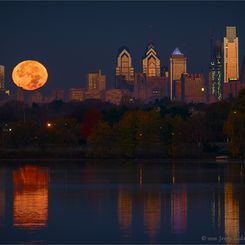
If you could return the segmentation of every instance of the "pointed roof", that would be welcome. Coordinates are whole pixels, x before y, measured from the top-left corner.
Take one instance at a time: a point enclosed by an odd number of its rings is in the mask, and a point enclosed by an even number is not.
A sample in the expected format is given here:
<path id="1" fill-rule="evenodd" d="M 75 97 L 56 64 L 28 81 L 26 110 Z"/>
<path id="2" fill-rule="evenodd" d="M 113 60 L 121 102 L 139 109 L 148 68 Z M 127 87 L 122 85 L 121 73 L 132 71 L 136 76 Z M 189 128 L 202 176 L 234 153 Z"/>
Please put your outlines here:
<path id="1" fill-rule="evenodd" d="M 183 56 L 185 54 L 181 53 L 181 52 L 179 48 L 177 47 L 176 47 L 173 52 L 172 55 L 175 56 L 179 56 L 179 55 Z"/>
<path id="2" fill-rule="evenodd" d="M 125 50 L 131 55 L 130 51 L 128 47 L 124 45 L 125 46 L 121 46 L 118 50 L 117 56 L 118 56 Z"/>

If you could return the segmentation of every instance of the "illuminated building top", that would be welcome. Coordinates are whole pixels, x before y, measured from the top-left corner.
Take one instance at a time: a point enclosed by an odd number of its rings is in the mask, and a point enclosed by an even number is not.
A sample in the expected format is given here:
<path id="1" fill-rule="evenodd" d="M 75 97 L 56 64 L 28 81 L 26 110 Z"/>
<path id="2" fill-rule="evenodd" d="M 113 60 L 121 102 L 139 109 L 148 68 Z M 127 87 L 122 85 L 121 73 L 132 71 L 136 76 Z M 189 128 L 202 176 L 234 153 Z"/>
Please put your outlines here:
<path id="1" fill-rule="evenodd" d="M 158 56 L 157 57 L 157 52 L 156 52 L 154 44 L 152 42 L 150 43 L 149 43 L 146 49 L 145 54 L 143 58 L 142 63 L 143 73 L 148 77 L 160 77 L 160 60 Z"/>
<path id="2" fill-rule="evenodd" d="M 132 58 L 129 49 L 125 46 L 123 46 L 118 50 L 117 59 L 116 76 L 123 76 L 126 81 L 133 81 L 134 79 L 134 69 L 132 63 Z"/>
<path id="3" fill-rule="evenodd" d="M 238 59 L 239 61 L 238 54 L 238 48 L 239 50 L 238 43 L 238 39 L 236 31 L 236 27 L 227 26 L 226 29 L 226 35 L 224 38 L 224 83 L 230 82 L 228 81 L 231 80 L 238 80 L 239 78 L 239 64 Z"/>
<path id="4" fill-rule="evenodd" d="M 182 56 L 185 54 L 181 53 L 181 52 L 179 48 L 177 47 L 176 47 L 172 54 L 172 56 Z"/>

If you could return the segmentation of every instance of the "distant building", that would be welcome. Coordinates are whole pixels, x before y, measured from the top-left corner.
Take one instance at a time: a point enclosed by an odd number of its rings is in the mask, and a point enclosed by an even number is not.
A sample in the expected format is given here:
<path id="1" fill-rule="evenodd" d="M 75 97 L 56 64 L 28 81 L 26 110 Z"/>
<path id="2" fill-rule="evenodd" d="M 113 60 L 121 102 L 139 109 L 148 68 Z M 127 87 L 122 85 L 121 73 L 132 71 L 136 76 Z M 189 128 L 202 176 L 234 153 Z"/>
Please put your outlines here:
<path id="1" fill-rule="evenodd" d="M 24 93 L 22 88 L 20 87 L 18 87 L 16 93 L 16 101 L 20 102 L 24 102 Z"/>
<path id="2" fill-rule="evenodd" d="M 208 93 L 209 99 L 210 101 L 221 100 L 222 98 L 223 81 L 222 62 L 222 45 L 220 41 L 216 41 L 214 45 L 212 40 L 211 45 L 210 63 L 209 66 L 209 89 Z"/>
<path id="3" fill-rule="evenodd" d="M 126 80 L 125 80 L 124 76 L 116 76 L 116 87 L 117 89 L 128 90 L 132 92 L 134 90 L 135 80 L 134 81 L 130 81 L 130 82 Z"/>
<path id="4" fill-rule="evenodd" d="M 6 102 L 11 99 L 10 92 L 10 90 L 6 90 L 5 83 L 5 66 L 1 65 L 0 66 L 0 103 L 2 104 Z"/>
<path id="5" fill-rule="evenodd" d="M 106 77 L 104 74 L 103 76 L 100 69 L 98 72 L 94 72 L 88 73 L 87 78 L 87 90 L 89 91 L 93 90 L 102 91 L 106 89 Z"/>
<path id="6" fill-rule="evenodd" d="M 86 91 L 84 94 L 84 99 L 86 100 L 90 99 L 103 100 L 104 98 L 104 91 L 94 90 L 89 90 L 91 91 Z"/>
<path id="7" fill-rule="evenodd" d="M 125 45 L 118 50 L 117 58 L 116 73 L 116 78 L 117 76 L 121 76 L 125 79 L 123 80 L 130 82 L 128 83 L 132 83 L 134 80 L 134 68 L 133 66 L 131 54 L 129 49 Z"/>
<path id="8" fill-rule="evenodd" d="M 56 89 L 52 91 L 52 100 L 59 100 L 64 101 L 65 99 L 65 93 L 63 89 Z"/>
<path id="9" fill-rule="evenodd" d="M 68 94 L 68 100 L 71 101 L 83 101 L 84 99 L 84 89 L 80 88 L 70 88 Z"/>
<path id="10" fill-rule="evenodd" d="M 156 99 L 160 99 L 165 97 L 169 97 L 169 82 L 167 77 L 148 77 L 144 74 L 139 72 L 136 76 L 136 82 L 134 90 L 134 97 L 138 100 L 142 102 L 146 103 L 150 101 L 155 101 Z"/>
<path id="11" fill-rule="evenodd" d="M 168 67 L 164 66 L 163 68 L 162 66 L 161 72 L 161 76 L 165 77 L 169 77 L 169 72 Z"/>
<path id="12" fill-rule="evenodd" d="M 128 93 L 128 91 L 127 90 L 119 89 L 110 89 L 105 92 L 105 101 L 108 102 L 109 102 L 116 105 L 120 105 L 122 101 L 123 96 L 127 95 Z"/>
<path id="13" fill-rule="evenodd" d="M 183 101 L 184 99 L 184 94 L 183 96 L 184 89 L 183 85 L 182 80 L 176 80 L 172 82 L 174 83 L 173 84 L 174 90 L 173 88 L 174 93 L 173 96 L 174 100 L 179 101 Z"/>
<path id="14" fill-rule="evenodd" d="M 228 81 L 230 80 L 238 80 L 239 78 L 239 69 L 238 46 L 238 38 L 236 34 L 236 27 L 227 26 L 226 29 L 226 35 L 224 38 L 224 83 L 230 82 Z"/>
<path id="15" fill-rule="evenodd" d="M 181 96 L 183 101 L 184 101 L 187 103 L 193 102 L 194 103 L 207 103 L 207 96 L 206 85 L 205 80 L 203 74 L 183 74 L 181 80 L 182 94 Z"/>
<path id="16" fill-rule="evenodd" d="M 29 104 L 32 105 L 34 103 L 38 104 L 43 103 L 43 95 L 38 91 L 34 91 L 36 92 L 31 93 L 29 97 Z"/>
<path id="17" fill-rule="evenodd" d="M 160 60 L 155 49 L 155 47 L 153 43 L 149 43 L 146 49 L 145 54 L 142 61 L 142 68 L 143 72 L 146 76 L 147 77 L 160 77 L 161 71 L 160 64 Z"/>
<path id="18" fill-rule="evenodd" d="M 174 95 L 174 90 L 173 92 L 174 86 L 173 81 L 179 80 L 181 79 L 181 75 L 187 72 L 187 59 L 184 55 L 179 49 L 180 48 L 175 48 L 170 58 L 170 99 L 173 100 L 174 98 L 173 93 Z"/>
<path id="19" fill-rule="evenodd" d="M 224 86 L 223 91 L 223 95 L 224 99 L 234 98 L 237 97 L 242 89 L 245 89 L 245 83 L 237 80 L 231 81 L 233 80 L 229 80 L 229 82 L 225 83 Z"/>
<path id="20" fill-rule="evenodd" d="M 0 66 L 0 91 L 5 91 L 5 66 L 1 65 Z"/>

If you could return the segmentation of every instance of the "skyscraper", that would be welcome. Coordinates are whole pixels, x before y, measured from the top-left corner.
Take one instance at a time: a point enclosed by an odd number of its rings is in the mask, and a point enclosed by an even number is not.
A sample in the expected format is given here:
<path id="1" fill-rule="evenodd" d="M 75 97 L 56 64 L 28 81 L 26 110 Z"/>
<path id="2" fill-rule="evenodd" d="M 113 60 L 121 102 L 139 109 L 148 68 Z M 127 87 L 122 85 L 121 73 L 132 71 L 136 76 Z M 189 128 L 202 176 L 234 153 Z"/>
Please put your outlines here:
<path id="1" fill-rule="evenodd" d="M 2 65 L 0 65 L 0 89 L 1 91 L 5 90 L 5 67 Z"/>
<path id="2" fill-rule="evenodd" d="M 236 27 L 232 27 L 228 26 L 226 28 L 226 35 L 224 38 L 224 83 L 230 82 L 228 81 L 231 80 L 238 80 L 239 78 L 239 71 L 238 52 L 238 38 L 236 34 Z"/>
<path id="3" fill-rule="evenodd" d="M 210 89 L 209 94 L 214 97 L 215 101 L 216 99 L 221 100 L 222 98 L 222 52 L 222 46 L 221 42 L 217 40 L 214 45 L 213 43 L 211 43 L 210 66 L 209 64 L 209 87 Z"/>
<path id="4" fill-rule="evenodd" d="M 87 90 L 89 91 L 94 90 L 101 91 L 105 90 L 106 86 L 106 77 L 104 74 L 103 76 L 100 69 L 98 72 L 88 73 L 87 80 Z"/>
<path id="5" fill-rule="evenodd" d="M 179 49 L 180 48 L 175 48 L 170 58 L 170 99 L 172 100 L 174 97 L 174 89 L 173 82 L 181 79 L 181 75 L 187 72 L 187 59 L 184 55 Z"/>
<path id="6" fill-rule="evenodd" d="M 146 76 L 147 77 L 160 77 L 161 70 L 160 67 L 160 60 L 158 56 L 157 57 L 157 52 L 155 51 L 155 47 L 153 43 L 149 43 L 146 49 L 145 54 L 142 61 L 142 67 L 143 72 Z"/>
<path id="7" fill-rule="evenodd" d="M 129 50 L 125 45 L 118 50 L 117 61 L 116 72 L 116 76 L 121 76 L 125 79 L 124 80 L 131 82 L 134 80 L 134 70 L 132 62 L 132 58 Z"/>

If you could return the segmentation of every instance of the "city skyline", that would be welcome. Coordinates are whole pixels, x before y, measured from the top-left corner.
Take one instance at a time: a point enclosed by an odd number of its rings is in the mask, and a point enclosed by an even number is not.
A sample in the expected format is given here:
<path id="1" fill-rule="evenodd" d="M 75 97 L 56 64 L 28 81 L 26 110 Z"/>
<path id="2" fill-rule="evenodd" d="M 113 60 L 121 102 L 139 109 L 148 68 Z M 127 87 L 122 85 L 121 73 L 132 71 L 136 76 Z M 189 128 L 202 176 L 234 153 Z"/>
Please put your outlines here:
<path id="1" fill-rule="evenodd" d="M 244 52 L 243 42 L 245 35 L 242 27 L 243 17 L 238 13 L 245 8 L 245 3 L 237 3 L 234 7 L 229 3 L 196 3 L 164 2 L 142 3 L 139 7 L 138 3 L 91 3 L 83 2 L 70 4 L 66 3 L 20 3 L 6 3 L 1 3 L 2 12 L 0 15 L 0 19 L 3 24 L 3 35 L 5 39 L 1 40 L 0 63 L 6 66 L 6 85 L 10 90 L 14 88 L 10 74 L 17 63 L 28 58 L 40 61 L 47 67 L 50 76 L 47 84 L 41 91 L 48 92 L 55 88 L 85 87 L 87 73 L 100 69 L 107 77 L 108 88 L 113 88 L 116 63 L 116 54 L 119 47 L 125 44 L 130 49 L 133 60 L 134 71 L 141 71 L 141 59 L 148 41 L 154 41 L 162 66 L 169 66 L 169 57 L 176 46 L 188 57 L 188 72 L 197 73 L 204 71 L 207 77 L 209 62 L 209 42 L 211 32 L 217 38 L 222 39 L 225 35 L 225 25 L 236 26 L 240 41 L 239 50 L 240 65 Z M 101 20 L 101 25 L 97 20 L 93 20 L 83 12 L 87 10 L 100 16 L 108 15 L 106 19 Z M 116 27 L 117 24 L 122 22 L 122 14 L 116 11 L 122 7 L 129 16 L 124 25 L 120 25 L 119 31 Z M 175 10 L 176 19 L 169 24 L 164 20 L 171 15 L 169 10 Z M 202 22 L 200 18 L 208 10 L 211 18 Z M 223 14 L 214 14 L 214 8 L 218 6 Z M 192 17 L 200 21 L 198 25 L 191 22 Z M 132 22 L 137 16 L 136 10 L 143 16 Z M 230 13 L 228 18 L 224 21 L 224 13 Z M 118 14 L 115 23 L 109 21 Z M 145 20 L 144 15 L 148 11 L 149 19 Z M 159 16 L 160 9 L 165 13 Z M 214 16 L 216 20 L 211 26 L 210 21 L 214 21 Z M 231 9 L 236 9 L 235 15 Z M 199 13 L 202 8 L 204 13 Z M 185 12 L 186 18 L 182 19 Z M 50 21 L 50 27 L 46 25 Z M 76 28 L 80 26 L 81 31 Z M 24 34 L 28 32 L 29 37 Z M 36 12 L 37 8 L 41 10 Z"/>

